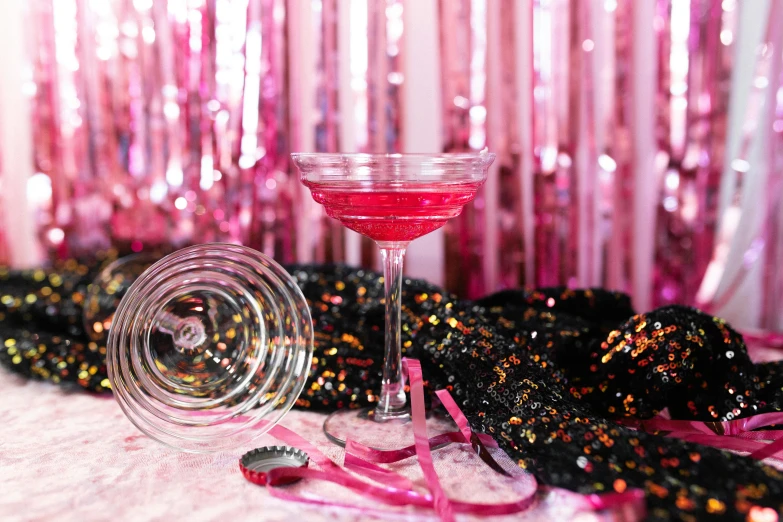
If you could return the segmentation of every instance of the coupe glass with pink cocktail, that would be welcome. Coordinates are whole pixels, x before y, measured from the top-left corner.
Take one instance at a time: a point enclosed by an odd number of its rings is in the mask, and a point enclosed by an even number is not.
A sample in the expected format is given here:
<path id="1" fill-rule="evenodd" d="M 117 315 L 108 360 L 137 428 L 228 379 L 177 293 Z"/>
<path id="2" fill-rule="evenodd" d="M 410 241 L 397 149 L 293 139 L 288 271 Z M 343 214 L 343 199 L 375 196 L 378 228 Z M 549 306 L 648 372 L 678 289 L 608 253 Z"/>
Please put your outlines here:
<path id="1" fill-rule="evenodd" d="M 376 407 L 370 410 L 338 410 L 327 419 L 323 429 L 332 441 L 344 445 L 347 437 L 371 447 L 382 448 L 412 441 L 398 426 L 407 422 L 411 416 L 406 403 L 401 364 L 400 324 L 403 263 L 405 251 L 411 241 L 441 227 L 450 219 L 459 215 L 464 205 L 473 200 L 487 176 L 488 168 L 494 159 L 494 154 L 484 152 L 459 154 L 332 154 L 312 153 L 291 154 L 301 174 L 301 180 L 311 191 L 314 200 L 323 205 L 327 214 L 351 229 L 374 240 L 380 248 L 383 261 L 385 293 L 385 348 L 381 391 Z"/>

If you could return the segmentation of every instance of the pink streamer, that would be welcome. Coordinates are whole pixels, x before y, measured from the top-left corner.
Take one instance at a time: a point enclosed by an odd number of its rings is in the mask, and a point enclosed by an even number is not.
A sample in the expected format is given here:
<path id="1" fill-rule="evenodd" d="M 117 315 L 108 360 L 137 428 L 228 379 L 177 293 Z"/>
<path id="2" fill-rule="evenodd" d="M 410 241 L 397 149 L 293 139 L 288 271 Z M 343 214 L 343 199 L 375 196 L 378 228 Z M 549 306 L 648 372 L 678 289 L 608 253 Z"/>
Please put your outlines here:
<path id="1" fill-rule="evenodd" d="M 389 470 L 383 470 L 369 462 L 363 462 L 356 456 L 347 457 L 346 468 L 374 481 L 382 477 L 383 487 L 375 486 L 354 477 L 338 466 L 314 446 L 290 430 L 279 425 L 272 428 L 268 433 L 285 443 L 303 450 L 324 470 L 316 470 L 309 468 L 278 468 L 267 473 L 267 488 L 274 497 L 314 504 L 360 509 L 366 508 L 286 493 L 270 485 L 282 479 L 295 477 L 322 480 L 338 484 L 390 505 L 410 505 L 420 507 L 434 507 L 443 521 L 456 512 L 488 516 L 512 514 L 528 509 L 534 503 L 535 491 L 515 502 L 492 504 L 482 504 L 453 501 L 443 494 L 439 504 L 432 493 L 418 493 L 412 490 L 397 487 L 406 483 L 408 479 Z M 401 460 L 409 455 L 398 450 L 378 452 L 387 456 L 381 459 L 386 462 Z M 429 449 L 433 445 L 432 441 L 425 438 L 418 441 L 417 451 L 423 450 L 422 443 Z M 432 466 L 430 453 L 431 475 L 427 482 L 432 489 L 432 481 L 439 482 Z M 367 449 L 353 443 L 349 446 L 367 456 Z M 421 454 L 416 452 L 421 466 Z M 426 437 L 426 423 L 423 427 Z M 420 421 L 425 422 L 421 416 Z M 423 412 L 423 401 L 421 407 Z"/>
<path id="2" fill-rule="evenodd" d="M 631 420 L 623 419 L 617 422 L 624 425 L 636 428 L 649 433 L 666 432 L 667 436 L 714 447 L 748 453 L 750 457 L 759 460 L 771 457 L 776 457 L 783 449 L 783 430 L 767 430 L 756 432 L 751 430 L 768 427 L 774 425 L 783 425 L 783 412 L 772 412 L 756 415 L 746 418 L 720 422 L 711 422 L 707 423 L 698 421 L 671 420 L 658 417 L 647 420 Z M 758 441 L 773 441 L 768 443 Z"/>
<path id="3" fill-rule="evenodd" d="M 346 443 L 346 449 L 344 459 L 344 464 L 347 469 L 363 475 L 376 481 L 393 487 L 397 489 L 406 489 L 410 490 L 414 487 L 412 483 L 408 478 L 381 467 L 367 460 L 358 457 L 356 454 L 362 452 L 353 441 L 348 440 Z"/>
<path id="4" fill-rule="evenodd" d="M 271 435 L 285 443 L 305 451 L 321 469 L 303 468 L 278 468 L 268 472 L 266 486 L 271 495 L 277 498 L 317 505 L 359 510 L 364 513 L 384 514 L 382 510 L 293 494 L 272 486 L 294 477 L 322 480 L 338 484 L 385 504 L 400 506 L 404 505 L 434 508 L 442 521 L 454 520 L 454 513 L 462 513 L 487 516 L 514 514 L 528 509 L 535 501 L 535 490 L 515 501 L 495 504 L 484 504 L 456 501 L 448 498 L 443 490 L 433 464 L 431 449 L 450 442 L 466 442 L 480 440 L 491 446 L 491 439 L 473 433 L 466 418 L 448 392 L 443 389 L 437 392 L 439 398 L 460 427 L 460 431 L 427 439 L 421 366 L 417 360 L 404 359 L 404 368 L 410 381 L 412 417 L 415 444 L 411 453 L 410 448 L 387 451 L 371 449 L 351 441 L 346 444 L 345 469 L 338 466 L 315 446 L 292 431 L 279 425 L 268 430 Z M 630 506 L 639 517 L 643 517 L 643 491 L 630 490 L 626 492 L 603 495 L 589 495 L 585 498 L 593 510 L 602 510 Z M 380 467 L 377 463 L 395 462 L 416 454 L 430 492 L 423 493 L 415 492 L 409 479 L 393 471 Z M 381 484 L 380 486 L 363 481 L 346 470 Z"/>
<path id="5" fill-rule="evenodd" d="M 453 509 L 442 487 L 435 471 L 426 432 L 426 420 L 424 408 L 423 383 L 421 367 L 419 361 L 412 359 L 405 359 L 402 365 L 407 374 L 410 383 L 411 403 L 411 414 L 413 425 L 415 445 L 419 463 L 433 497 L 434 506 L 440 517 L 445 522 L 452 522 L 454 518 Z"/>
<path id="6" fill-rule="evenodd" d="M 416 449 L 415 444 L 404 448 L 392 451 L 384 451 L 371 448 L 352 441 L 352 448 L 356 455 L 378 463 L 393 463 L 410 457 L 416 455 Z M 437 449 L 452 443 L 465 443 L 465 435 L 461 432 L 448 432 L 429 438 L 430 449 Z M 486 447 L 497 448 L 497 443 L 490 437 L 484 434 L 474 434 Z"/>
<path id="7" fill-rule="evenodd" d="M 437 390 L 436 395 L 457 424 L 464 438 L 465 443 L 470 441 L 472 432 L 469 426 L 467 419 L 457 405 L 450 393 L 445 389 L 443 390 Z"/>
<path id="8" fill-rule="evenodd" d="M 766 458 L 778 456 L 776 455 L 783 450 L 783 438 L 778 438 L 778 439 L 768 444 L 763 445 L 763 447 L 756 450 L 751 453 L 750 457 L 758 460 L 762 460 Z"/>

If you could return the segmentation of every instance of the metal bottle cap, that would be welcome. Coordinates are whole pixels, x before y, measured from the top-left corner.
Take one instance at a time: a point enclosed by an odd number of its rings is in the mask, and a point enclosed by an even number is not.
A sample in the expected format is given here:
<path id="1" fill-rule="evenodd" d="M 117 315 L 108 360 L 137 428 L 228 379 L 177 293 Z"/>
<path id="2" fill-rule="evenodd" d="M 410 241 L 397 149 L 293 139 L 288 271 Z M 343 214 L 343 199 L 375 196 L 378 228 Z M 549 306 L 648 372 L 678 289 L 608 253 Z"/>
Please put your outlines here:
<path id="1" fill-rule="evenodd" d="M 258 485 L 267 485 L 278 486 L 290 484 L 299 481 L 300 477 L 286 477 L 268 481 L 267 473 L 274 469 L 284 467 L 307 467 L 310 459 L 306 453 L 298 449 L 286 446 L 268 446 L 249 451 L 242 456 L 239 463 L 240 469 L 247 480 Z"/>

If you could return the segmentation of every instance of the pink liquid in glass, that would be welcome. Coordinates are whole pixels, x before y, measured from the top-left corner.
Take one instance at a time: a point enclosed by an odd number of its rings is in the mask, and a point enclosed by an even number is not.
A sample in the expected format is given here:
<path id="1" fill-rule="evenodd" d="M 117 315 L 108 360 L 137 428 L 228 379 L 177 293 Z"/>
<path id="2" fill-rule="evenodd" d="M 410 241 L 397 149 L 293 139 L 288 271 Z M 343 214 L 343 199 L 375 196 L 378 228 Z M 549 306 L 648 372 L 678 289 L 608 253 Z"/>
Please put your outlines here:
<path id="1" fill-rule="evenodd" d="M 354 183 L 305 182 L 311 190 L 314 200 L 324 206 L 328 215 L 338 220 L 347 227 L 378 242 L 407 242 L 440 228 L 450 219 L 460 214 L 463 206 L 474 199 L 477 191 L 483 182 L 470 181 L 462 183 L 413 183 L 402 186 L 389 183 L 374 183 L 357 187 Z"/>

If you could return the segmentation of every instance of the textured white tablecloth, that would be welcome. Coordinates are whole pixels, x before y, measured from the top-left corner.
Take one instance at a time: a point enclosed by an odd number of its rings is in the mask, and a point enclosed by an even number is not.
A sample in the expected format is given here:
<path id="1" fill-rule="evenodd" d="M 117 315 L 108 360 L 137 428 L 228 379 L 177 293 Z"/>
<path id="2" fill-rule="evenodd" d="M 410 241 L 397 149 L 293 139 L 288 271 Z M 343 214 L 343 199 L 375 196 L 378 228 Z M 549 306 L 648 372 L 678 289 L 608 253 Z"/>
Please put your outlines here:
<path id="1" fill-rule="evenodd" d="M 389 516 L 370 516 L 357 510 L 318 507 L 275 499 L 263 489 L 244 480 L 237 466 L 242 451 L 209 455 L 187 454 L 168 449 L 137 431 L 110 396 L 98 397 L 79 391 L 68 391 L 50 384 L 27 381 L 0 368 L 0 521 L 26 520 L 88 521 L 95 520 L 167 520 L 224 521 L 263 520 L 276 521 L 437 520 L 432 511 L 381 507 L 389 510 Z M 532 485 L 526 477 L 512 482 L 491 471 L 480 459 L 458 444 L 434 452 L 436 466 L 449 496 L 467 501 L 486 502 L 515 499 Z M 579 511 L 584 501 L 569 492 L 554 492 L 520 516 L 483 518 L 489 521 L 514 520 L 596 520 L 595 514 Z M 341 450 L 327 441 L 320 430 L 324 415 L 292 410 L 282 423 L 317 445 L 338 463 L 342 463 Z M 288 487 L 289 491 L 368 506 L 368 501 L 337 485 L 304 480 Z M 395 467 L 421 485 L 425 484 L 414 459 L 407 459 Z M 257 446 L 277 443 L 267 436 L 258 440 Z M 459 520 L 479 520 L 475 517 L 458 516 Z M 500 457 L 513 466 L 501 452 Z"/>

